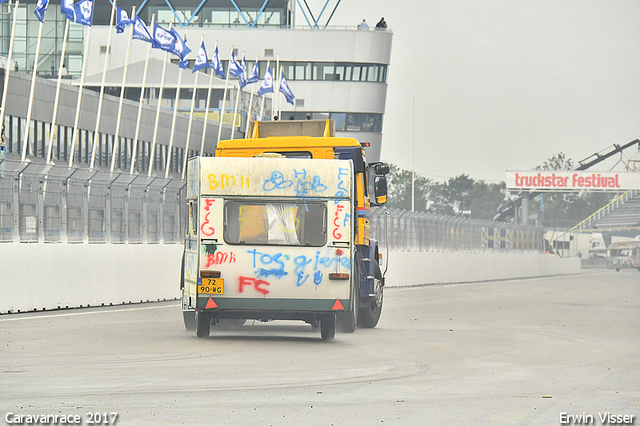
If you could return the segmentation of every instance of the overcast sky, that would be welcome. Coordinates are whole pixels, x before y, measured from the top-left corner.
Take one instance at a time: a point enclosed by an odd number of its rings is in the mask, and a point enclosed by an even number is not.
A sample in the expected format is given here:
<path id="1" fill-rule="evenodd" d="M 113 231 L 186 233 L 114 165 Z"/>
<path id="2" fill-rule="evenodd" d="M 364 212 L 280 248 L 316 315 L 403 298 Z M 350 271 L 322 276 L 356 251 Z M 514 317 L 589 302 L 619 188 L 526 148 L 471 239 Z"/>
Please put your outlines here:
<path id="1" fill-rule="evenodd" d="M 505 180 L 505 170 L 530 170 L 561 151 L 576 162 L 616 144 L 624 144 L 640 137 L 640 0 L 342 0 L 329 25 L 355 25 L 365 18 L 372 27 L 383 15 L 394 34 L 383 135 L 382 159 L 410 171 L 412 167 L 412 99 L 415 94 L 416 173 L 440 181 L 465 173 L 477 180 L 496 182 Z M 307 0 L 317 16 L 326 0 Z M 332 0 L 321 22 L 325 22 L 336 1 Z M 620 159 L 618 155 L 614 161 L 595 169 L 607 170 Z M 638 158 L 636 148 L 625 151 L 629 157 Z"/>

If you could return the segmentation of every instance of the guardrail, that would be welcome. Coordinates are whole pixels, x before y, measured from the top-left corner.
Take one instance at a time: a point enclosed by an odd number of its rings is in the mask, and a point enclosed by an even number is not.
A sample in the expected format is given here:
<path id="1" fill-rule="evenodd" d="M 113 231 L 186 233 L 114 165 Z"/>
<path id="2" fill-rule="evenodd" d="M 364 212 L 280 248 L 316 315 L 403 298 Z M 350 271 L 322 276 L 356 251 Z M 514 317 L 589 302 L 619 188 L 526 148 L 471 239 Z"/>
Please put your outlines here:
<path id="1" fill-rule="evenodd" d="M 388 247 L 392 251 L 441 251 L 448 252 L 455 251 L 468 252 L 491 251 L 543 251 L 543 228 L 509 223 L 469 219 L 459 216 L 449 216 L 426 213 L 411 212 L 397 209 L 375 208 L 371 212 L 372 235 L 379 240 L 380 247 Z"/>
<path id="2" fill-rule="evenodd" d="M 144 175 L 102 172 L 85 168 L 48 165 L 42 163 L 8 160 L 0 157 L 0 243 L 30 243 L 34 242 L 84 244 L 167 244 L 182 243 L 186 225 L 185 180 L 174 178 L 148 177 Z M 543 251 L 543 228 L 422 213 L 414 213 L 397 209 L 373 208 L 371 212 L 372 236 L 378 240 L 383 248 L 388 246 L 391 251 L 460 251 L 467 252 L 490 251 Z"/>

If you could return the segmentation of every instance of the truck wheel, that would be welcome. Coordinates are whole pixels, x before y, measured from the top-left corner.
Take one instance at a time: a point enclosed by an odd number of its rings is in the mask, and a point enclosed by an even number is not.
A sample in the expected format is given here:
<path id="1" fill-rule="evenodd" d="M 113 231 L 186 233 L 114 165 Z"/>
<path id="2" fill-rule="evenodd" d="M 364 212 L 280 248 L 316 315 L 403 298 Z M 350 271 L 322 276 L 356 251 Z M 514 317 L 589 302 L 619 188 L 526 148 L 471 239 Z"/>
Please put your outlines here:
<path id="1" fill-rule="evenodd" d="M 195 314 L 196 329 L 196 333 L 197 337 L 202 338 L 208 337 L 210 333 L 211 322 L 211 318 L 206 314 L 202 312 L 196 311 Z"/>
<path id="2" fill-rule="evenodd" d="M 191 331 L 195 331 L 196 329 L 195 311 L 183 311 L 183 317 L 184 323 L 186 330 Z"/>
<path id="3" fill-rule="evenodd" d="M 358 314 L 359 326 L 366 328 L 375 328 L 378 322 L 382 311 L 383 301 L 383 290 L 384 284 L 380 268 L 377 262 L 374 262 L 374 291 L 375 296 L 370 298 L 366 305 L 359 309 Z"/>
<path id="4" fill-rule="evenodd" d="M 321 336 L 323 340 L 331 340 L 334 338 L 336 329 L 336 316 L 332 314 L 321 319 L 320 324 L 320 328 Z"/>

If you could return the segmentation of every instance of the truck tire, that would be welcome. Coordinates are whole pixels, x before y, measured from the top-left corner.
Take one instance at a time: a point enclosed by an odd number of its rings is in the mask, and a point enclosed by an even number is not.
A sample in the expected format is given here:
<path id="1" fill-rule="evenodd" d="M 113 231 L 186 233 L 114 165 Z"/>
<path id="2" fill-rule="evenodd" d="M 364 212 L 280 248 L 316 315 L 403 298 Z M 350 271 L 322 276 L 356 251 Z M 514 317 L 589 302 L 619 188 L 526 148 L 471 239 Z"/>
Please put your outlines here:
<path id="1" fill-rule="evenodd" d="M 370 298 L 366 305 L 360 308 L 358 312 L 358 324 L 364 328 L 372 328 L 376 327 L 381 315 L 383 303 L 383 291 L 384 283 L 378 262 L 374 262 L 374 286 L 375 296 Z"/>
<path id="2" fill-rule="evenodd" d="M 320 321 L 320 330 L 322 339 L 327 341 L 333 339 L 335 335 L 336 327 L 336 316 L 333 314 L 323 317 Z"/>
<path id="3" fill-rule="evenodd" d="M 196 333 L 197 337 L 201 338 L 205 338 L 209 336 L 210 332 L 211 322 L 211 318 L 206 314 L 202 312 L 196 311 L 195 314 L 196 329 Z"/>
<path id="4" fill-rule="evenodd" d="M 186 330 L 191 331 L 195 331 L 196 329 L 195 311 L 183 311 L 183 319 Z"/>

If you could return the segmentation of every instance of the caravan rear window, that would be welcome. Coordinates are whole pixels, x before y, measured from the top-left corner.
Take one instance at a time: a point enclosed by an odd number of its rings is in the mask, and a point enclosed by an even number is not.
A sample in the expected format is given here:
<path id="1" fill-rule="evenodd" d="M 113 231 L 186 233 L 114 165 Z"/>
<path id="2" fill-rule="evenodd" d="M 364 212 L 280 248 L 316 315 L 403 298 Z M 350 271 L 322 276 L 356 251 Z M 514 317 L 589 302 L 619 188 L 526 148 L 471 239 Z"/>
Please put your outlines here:
<path id="1" fill-rule="evenodd" d="M 294 246 L 322 246 L 326 244 L 327 212 L 326 204 L 320 202 L 293 203 L 284 201 L 280 202 L 260 202 L 241 200 L 230 200 L 225 203 L 224 214 L 224 239 L 227 244 L 289 245 Z"/>

